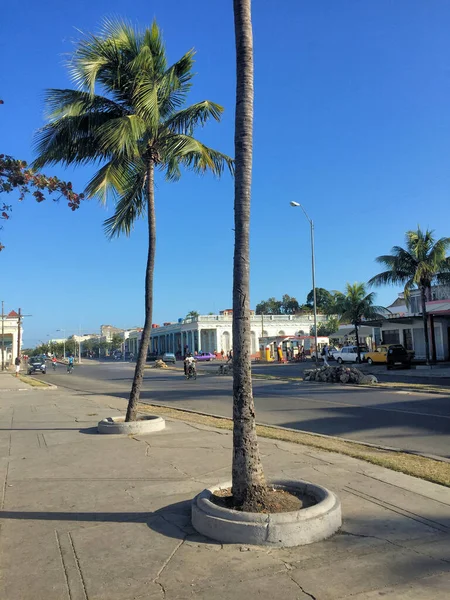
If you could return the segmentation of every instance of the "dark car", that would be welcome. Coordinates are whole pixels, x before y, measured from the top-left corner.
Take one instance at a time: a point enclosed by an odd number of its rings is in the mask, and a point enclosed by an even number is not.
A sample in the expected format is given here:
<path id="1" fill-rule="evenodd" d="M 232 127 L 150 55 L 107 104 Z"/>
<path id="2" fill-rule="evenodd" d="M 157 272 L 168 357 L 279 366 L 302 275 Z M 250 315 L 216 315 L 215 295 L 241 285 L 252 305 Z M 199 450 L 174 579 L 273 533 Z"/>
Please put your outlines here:
<path id="1" fill-rule="evenodd" d="M 387 369 L 400 368 L 411 368 L 411 364 L 412 356 L 402 345 L 398 344 L 393 344 L 388 347 L 386 359 Z"/>
<path id="2" fill-rule="evenodd" d="M 45 358 L 41 357 L 31 357 L 29 360 L 27 369 L 28 375 L 30 375 L 35 372 L 40 372 L 43 374 L 47 373 L 46 372 L 46 365 Z"/>

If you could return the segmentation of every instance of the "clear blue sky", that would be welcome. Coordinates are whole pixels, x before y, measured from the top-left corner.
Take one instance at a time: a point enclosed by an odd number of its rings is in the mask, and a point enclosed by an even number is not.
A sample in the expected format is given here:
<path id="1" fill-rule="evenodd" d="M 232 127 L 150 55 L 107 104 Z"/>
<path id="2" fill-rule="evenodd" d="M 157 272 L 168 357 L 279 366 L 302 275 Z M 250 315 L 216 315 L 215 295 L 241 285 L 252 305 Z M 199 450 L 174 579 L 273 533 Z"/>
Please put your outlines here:
<path id="1" fill-rule="evenodd" d="M 378 271 L 373 258 L 402 243 L 405 230 L 419 225 L 434 228 L 437 236 L 450 235 L 450 35 L 450 4 L 436 0 L 320 1 L 288 0 L 278 3 L 260 0 L 253 4 L 255 48 L 255 135 L 252 219 L 252 305 L 268 297 L 287 293 L 303 301 L 311 287 L 309 228 L 300 210 L 289 208 L 289 200 L 301 201 L 316 224 L 317 286 L 342 290 L 346 282 L 365 281 Z M 30 160 L 32 134 L 43 122 L 43 89 L 71 86 L 64 65 L 65 54 L 70 53 L 81 31 L 95 31 L 104 16 L 122 16 L 144 27 L 156 17 L 164 32 L 170 61 L 174 61 L 192 46 L 197 50 L 194 87 L 189 102 L 210 98 L 226 107 L 224 120 L 198 132 L 199 139 L 232 155 L 235 84 L 234 38 L 231 0 L 198 0 L 193 6 L 183 0 L 125 3 L 112 0 L 37 3 L 26 0 L 15 7 L 11 2 L 3 7 L 0 29 L 1 95 L 6 104 L 0 109 L 0 151 Z M 7 248 L 0 256 L 0 294 L 8 310 L 20 307 L 30 316 L 25 323 L 25 344 L 35 344 L 64 327 L 68 333 L 97 331 L 102 322 L 126 328 L 143 323 L 143 279 L 147 241 L 144 223 L 139 223 L 131 237 L 107 242 L 101 224 L 113 211 L 88 201 L 75 213 L 50 201 L 37 205 L 31 198 L 14 207 L 13 218 L 6 224 L 0 238 Z M 185 173 L 178 184 L 157 183 L 157 237 L 154 322 L 160 323 L 184 316 L 189 310 L 216 311 L 231 306 L 233 238 L 233 185 L 229 175 L 218 181 Z M 81 192 L 92 171 L 85 167 L 74 172 L 46 169 L 72 181 Z M 389 304 L 399 290 L 386 288 L 378 292 L 379 304 Z M 186 269 L 186 253 L 196 258 Z"/>

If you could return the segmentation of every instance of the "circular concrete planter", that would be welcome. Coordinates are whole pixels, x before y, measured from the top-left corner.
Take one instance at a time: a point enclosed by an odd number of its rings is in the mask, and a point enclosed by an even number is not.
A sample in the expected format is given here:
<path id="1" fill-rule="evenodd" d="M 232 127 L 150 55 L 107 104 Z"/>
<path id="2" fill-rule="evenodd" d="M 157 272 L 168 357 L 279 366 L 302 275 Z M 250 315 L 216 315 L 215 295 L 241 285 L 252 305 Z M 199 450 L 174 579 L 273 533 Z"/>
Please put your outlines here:
<path id="1" fill-rule="evenodd" d="M 125 416 L 115 417 L 109 417 L 102 420 L 98 423 L 98 432 L 102 434 L 144 434 L 159 431 L 165 428 L 165 421 L 162 417 L 149 415 L 150 416 L 142 416 L 136 421 L 125 422 Z"/>
<path id="2" fill-rule="evenodd" d="M 225 543 L 238 543 L 284 547 L 305 545 L 328 538 L 338 531 L 342 523 L 340 501 L 334 493 L 320 486 L 302 481 L 277 480 L 270 483 L 273 487 L 307 494 L 315 498 L 317 502 L 315 505 L 298 511 L 267 514 L 243 512 L 217 506 L 210 499 L 212 492 L 231 487 L 231 482 L 226 483 L 203 490 L 192 502 L 192 524 L 199 533 L 215 540 Z"/>

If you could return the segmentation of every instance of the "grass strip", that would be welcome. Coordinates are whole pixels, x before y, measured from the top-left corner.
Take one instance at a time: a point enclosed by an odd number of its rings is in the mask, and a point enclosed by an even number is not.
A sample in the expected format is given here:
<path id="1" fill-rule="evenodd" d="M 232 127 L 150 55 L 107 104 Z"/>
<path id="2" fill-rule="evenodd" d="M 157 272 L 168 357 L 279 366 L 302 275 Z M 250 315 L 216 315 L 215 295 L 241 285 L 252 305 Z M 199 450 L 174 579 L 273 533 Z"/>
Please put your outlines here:
<path id="1" fill-rule="evenodd" d="M 33 387 L 42 387 L 46 388 L 47 387 L 51 387 L 50 385 L 40 380 L 35 379 L 24 375 L 19 374 L 18 377 L 22 382 L 27 384 Z"/>
<path id="2" fill-rule="evenodd" d="M 257 425 L 257 434 L 262 437 L 304 445 L 325 451 L 338 453 L 362 460 L 383 467 L 448 487 L 450 487 L 450 463 L 438 461 L 425 457 L 398 451 L 384 450 L 363 445 L 356 442 L 350 442 L 331 437 L 322 436 L 263 425 Z M 224 417 L 215 417 L 168 407 L 148 404 L 139 404 L 139 411 L 166 417 L 209 426 L 221 429 L 232 430 L 233 424 L 232 420 Z"/>
<path id="3" fill-rule="evenodd" d="M 450 388 L 442 386 L 438 384 L 428 384 L 400 382 L 379 382 L 375 384 L 335 384 L 328 382 L 322 382 L 311 381 L 306 383 L 311 383 L 320 385 L 324 383 L 328 385 L 349 385 L 361 388 L 370 388 L 386 390 L 390 389 L 399 390 L 421 392 L 427 392 L 443 394 L 450 394 Z M 251 378 L 273 380 L 302 382 L 304 381 L 303 377 L 282 376 L 261 374 L 256 374 L 254 373 Z"/>

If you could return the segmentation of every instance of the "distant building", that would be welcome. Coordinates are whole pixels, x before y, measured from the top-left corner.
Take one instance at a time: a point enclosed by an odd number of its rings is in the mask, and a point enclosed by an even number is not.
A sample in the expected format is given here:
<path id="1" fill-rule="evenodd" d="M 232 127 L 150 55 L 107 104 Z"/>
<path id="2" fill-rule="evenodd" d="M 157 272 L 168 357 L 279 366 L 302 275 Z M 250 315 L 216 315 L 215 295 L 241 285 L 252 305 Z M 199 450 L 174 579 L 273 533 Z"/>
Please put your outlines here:
<path id="1" fill-rule="evenodd" d="M 226 354 L 232 347 L 232 309 L 222 311 L 217 315 L 200 315 L 196 317 L 180 319 L 176 322 L 166 323 L 162 326 L 153 325 L 151 334 L 150 351 L 159 354 L 166 352 L 173 352 L 177 354 L 183 354 L 187 349 L 191 352 L 219 352 L 223 350 Z M 255 315 L 253 310 L 250 318 L 251 324 L 251 353 L 256 354 L 260 349 L 260 344 L 264 342 L 265 338 L 280 336 L 293 336 L 309 334 L 314 321 L 313 315 Z M 128 344 L 128 350 L 136 355 L 139 348 L 141 336 L 141 329 L 129 333 Z M 318 322 L 326 321 L 326 317 L 318 314 Z"/>
<path id="2" fill-rule="evenodd" d="M 100 330 L 101 333 L 101 337 L 105 339 L 105 341 L 109 342 L 111 341 L 114 334 L 122 334 L 124 331 L 124 329 L 118 328 L 111 325 L 101 325 Z"/>
<path id="3" fill-rule="evenodd" d="M 426 358 L 425 340 L 420 290 L 416 289 L 411 291 L 409 299 L 407 303 L 402 292 L 398 297 L 388 308 L 390 312 L 382 318 L 363 322 L 366 336 L 366 342 L 370 336 L 373 344 L 401 344 L 408 350 L 413 351 L 416 359 L 422 360 Z M 450 360 L 450 286 L 442 285 L 431 286 L 426 303 L 426 309 L 428 328 L 428 336 L 430 344 L 430 354 L 432 360 Z M 367 336 L 367 327 L 372 327 L 372 335 Z"/>
<path id="4" fill-rule="evenodd" d="M 14 364 L 18 349 L 18 337 L 20 332 L 20 346 L 22 346 L 23 334 L 23 330 L 22 325 L 19 331 L 19 315 L 14 311 L 12 311 L 4 316 L 2 321 L 0 318 L 0 370 L 3 362 L 5 368 L 7 368 Z"/>

